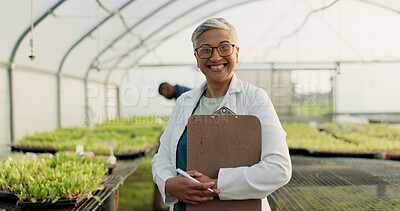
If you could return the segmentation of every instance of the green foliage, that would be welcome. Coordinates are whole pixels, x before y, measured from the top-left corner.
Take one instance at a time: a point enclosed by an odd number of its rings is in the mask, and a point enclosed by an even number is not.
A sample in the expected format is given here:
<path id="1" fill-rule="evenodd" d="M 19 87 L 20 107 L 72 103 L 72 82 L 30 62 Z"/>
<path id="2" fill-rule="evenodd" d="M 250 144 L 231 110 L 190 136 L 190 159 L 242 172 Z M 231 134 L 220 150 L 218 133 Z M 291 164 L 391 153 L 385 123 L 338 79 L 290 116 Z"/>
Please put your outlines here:
<path id="1" fill-rule="evenodd" d="M 51 132 L 37 133 L 31 135 L 27 135 L 18 141 L 18 146 L 23 146 L 45 148 L 53 148 L 62 151 L 74 151 L 77 144 L 79 144 L 84 146 L 85 151 L 92 151 L 98 153 L 108 153 L 109 149 L 104 146 L 104 141 L 113 140 L 117 140 L 117 145 L 114 149 L 115 152 L 120 154 L 129 153 L 140 151 L 149 146 L 158 144 L 158 138 L 160 134 L 165 127 L 168 119 L 167 117 L 159 117 L 156 116 L 152 117 L 123 118 L 112 120 L 107 120 L 92 129 L 86 128 L 76 127 L 57 129 Z M 162 120 L 162 125 L 156 122 Z"/>
<path id="2" fill-rule="evenodd" d="M 60 198 L 69 199 L 73 199 L 85 195 L 91 195 L 91 191 L 100 190 L 104 188 L 101 184 L 101 179 L 108 171 L 104 164 L 106 163 L 106 157 L 95 156 L 91 158 L 83 155 L 72 155 L 68 156 L 63 153 L 58 156 L 54 157 L 46 155 L 36 159 L 30 158 L 23 158 L 16 156 L 4 159 L 0 163 L 0 190 L 14 192 L 21 202 L 28 201 L 35 203 L 39 202 L 43 203 L 49 201 L 53 203 L 57 202 Z"/>
<path id="3" fill-rule="evenodd" d="M 367 124 L 363 125 L 351 124 L 339 124 L 325 123 L 324 125 L 327 130 L 333 132 L 339 139 L 325 132 L 321 132 L 317 129 L 303 123 L 281 123 L 287 134 L 287 142 L 289 147 L 294 148 L 302 148 L 314 150 L 332 151 L 351 152 L 374 152 L 378 151 L 389 152 L 400 152 L 400 131 L 389 124 Z"/>
<path id="4" fill-rule="evenodd" d="M 301 123 L 282 123 L 282 127 L 283 127 L 287 134 L 287 142 L 289 147 L 294 148 L 302 148 L 314 150 L 321 150 L 344 151 L 363 151 L 366 150 L 361 148 L 353 144 L 344 142 L 335 138 L 328 134 L 321 132 L 314 128 L 313 128 L 307 124 Z"/>
<path id="5" fill-rule="evenodd" d="M 334 134 L 339 138 L 350 142 L 356 145 L 364 147 L 369 151 L 400 152 L 400 130 L 387 123 L 382 124 L 378 123 L 362 124 L 347 123 L 343 124 L 333 123 L 325 123 L 324 125 L 325 129 Z"/>

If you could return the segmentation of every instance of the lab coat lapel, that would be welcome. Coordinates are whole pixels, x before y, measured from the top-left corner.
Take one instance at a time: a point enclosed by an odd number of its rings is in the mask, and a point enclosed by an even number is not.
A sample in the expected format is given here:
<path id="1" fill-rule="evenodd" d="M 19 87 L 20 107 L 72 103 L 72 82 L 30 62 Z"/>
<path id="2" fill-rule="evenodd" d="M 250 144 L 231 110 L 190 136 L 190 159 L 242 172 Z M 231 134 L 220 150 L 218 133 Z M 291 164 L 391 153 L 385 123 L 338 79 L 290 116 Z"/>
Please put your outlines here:
<path id="1" fill-rule="evenodd" d="M 183 111 L 182 113 L 185 124 L 187 124 L 188 120 L 192 114 L 198 102 L 206 87 L 206 82 L 203 82 L 200 87 L 195 88 L 192 92 L 190 92 L 185 96 L 184 97 L 188 99 L 185 99 L 183 105 L 182 104 Z"/>
<path id="2" fill-rule="evenodd" d="M 237 93 L 239 93 L 243 91 L 243 87 L 241 82 L 237 78 L 235 74 L 233 76 L 229 87 L 227 93 L 223 99 L 220 105 L 217 110 L 221 108 L 222 107 L 226 107 L 228 108 L 236 114 L 238 114 L 237 111 Z"/>

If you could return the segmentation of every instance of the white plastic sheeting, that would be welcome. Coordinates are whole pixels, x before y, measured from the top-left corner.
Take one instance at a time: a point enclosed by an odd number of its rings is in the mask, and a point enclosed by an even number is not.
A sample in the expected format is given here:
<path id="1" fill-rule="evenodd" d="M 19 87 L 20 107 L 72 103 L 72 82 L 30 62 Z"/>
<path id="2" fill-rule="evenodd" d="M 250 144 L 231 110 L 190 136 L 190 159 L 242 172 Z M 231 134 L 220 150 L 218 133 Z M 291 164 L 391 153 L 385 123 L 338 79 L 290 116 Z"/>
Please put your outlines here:
<path id="1" fill-rule="evenodd" d="M 222 11 L 215 15 L 227 18 L 236 28 L 239 36 L 240 56 L 240 61 L 245 63 L 288 62 L 332 63 L 337 62 L 400 61 L 400 38 L 400 27 L 395 27 L 400 25 L 400 2 L 393 0 L 384 1 L 364 0 L 350 0 L 342 1 L 330 0 L 312 1 L 308 0 L 300 1 L 257 1 L 226 11 Z M 166 42 L 153 54 L 146 57 L 145 62 L 153 63 L 159 61 L 174 63 L 193 62 L 193 57 L 190 40 L 190 33 L 194 30 L 194 26 Z M 180 49 L 172 54 L 162 53 L 173 47 Z"/>
<path id="2" fill-rule="evenodd" d="M 340 73 L 337 77 L 338 82 L 337 85 L 337 111 L 341 113 L 393 113 L 400 112 L 400 82 L 399 84 L 400 76 L 400 64 L 392 64 L 343 64 L 340 69 Z"/>
<path id="3" fill-rule="evenodd" d="M 10 134 L 9 121 L 10 123 L 9 116 L 9 102 L 7 93 L 8 93 L 7 79 L 7 75 L 5 70 L 1 68 L 1 65 L 0 67 L 0 118 L 0 154 L 2 154 L 5 149 L 7 149 L 6 145 L 10 143 Z"/>
<path id="4" fill-rule="evenodd" d="M 14 128 L 16 137 L 20 138 L 27 133 L 41 132 L 55 129 L 57 127 L 56 108 L 57 110 L 56 101 L 56 89 L 48 87 L 55 87 L 56 83 L 55 78 L 44 75 L 37 74 L 33 72 L 29 73 L 16 71 L 14 75 L 14 124 L 19 126 Z"/>

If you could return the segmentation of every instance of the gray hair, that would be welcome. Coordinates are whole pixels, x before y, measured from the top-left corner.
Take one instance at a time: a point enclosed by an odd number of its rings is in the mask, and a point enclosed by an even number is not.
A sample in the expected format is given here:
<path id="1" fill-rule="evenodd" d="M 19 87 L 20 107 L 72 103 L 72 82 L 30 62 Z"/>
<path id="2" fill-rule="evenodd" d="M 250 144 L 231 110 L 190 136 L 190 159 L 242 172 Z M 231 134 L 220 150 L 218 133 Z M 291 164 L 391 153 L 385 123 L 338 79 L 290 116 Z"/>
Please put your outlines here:
<path id="1" fill-rule="evenodd" d="M 194 31 L 191 38 L 193 46 L 193 49 L 195 49 L 198 38 L 204 31 L 214 29 L 224 29 L 228 31 L 232 37 L 235 44 L 237 44 L 238 37 L 235 29 L 228 21 L 223 18 L 211 18 L 206 20 L 197 27 Z"/>

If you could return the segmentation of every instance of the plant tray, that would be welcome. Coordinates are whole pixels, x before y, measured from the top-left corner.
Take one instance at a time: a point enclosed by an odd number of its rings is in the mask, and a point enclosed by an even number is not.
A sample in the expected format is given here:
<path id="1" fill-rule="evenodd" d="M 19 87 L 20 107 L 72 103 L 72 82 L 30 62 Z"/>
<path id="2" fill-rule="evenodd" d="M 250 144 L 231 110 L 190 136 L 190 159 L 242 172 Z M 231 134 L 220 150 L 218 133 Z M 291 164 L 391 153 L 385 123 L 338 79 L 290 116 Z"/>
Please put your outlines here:
<path id="1" fill-rule="evenodd" d="M 127 160 L 134 159 L 145 156 L 150 153 L 150 151 L 158 147 L 158 145 L 153 145 L 141 150 L 141 151 L 134 152 L 128 153 L 119 153 L 115 154 L 116 158 L 119 160 Z"/>
<path id="2" fill-rule="evenodd" d="M 23 210 L 42 210 L 57 209 L 71 207 L 77 206 L 85 199 L 86 195 L 83 195 L 83 196 L 73 199 L 59 199 L 56 203 L 52 203 L 51 201 L 43 203 L 42 203 L 39 201 L 35 203 L 29 202 L 17 202 L 17 206 L 21 208 Z"/>
<path id="3" fill-rule="evenodd" d="M 14 192 L 0 190 L 0 199 L 9 201 L 11 203 L 15 203 L 19 200 L 17 196 L 16 196 Z"/>
<path id="4" fill-rule="evenodd" d="M 118 160 L 132 160 L 146 155 L 154 148 L 159 146 L 157 145 L 153 146 L 151 146 L 144 149 L 140 151 L 135 152 L 121 153 L 116 153 L 115 156 Z M 55 154 L 59 151 L 53 148 L 49 148 L 29 147 L 19 146 L 11 145 L 11 150 L 15 152 L 20 152 L 27 153 L 25 152 L 40 153 L 48 153 Z M 97 155 L 101 155 L 108 156 L 108 154 L 104 153 L 94 153 Z"/>
<path id="5" fill-rule="evenodd" d="M 308 153 L 307 149 L 299 148 L 289 148 L 289 152 L 291 155 L 306 154 Z"/>
<path id="6" fill-rule="evenodd" d="M 115 156 L 117 159 L 118 160 L 130 160 L 135 159 L 140 157 L 145 156 L 145 151 L 141 151 L 132 153 L 120 154 L 115 154 Z"/>
<path id="7" fill-rule="evenodd" d="M 393 160 L 400 161 L 400 154 L 387 154 L 386 157 L 388 160 Z"/>
<path id="8" fill-rule="evenodd" d="M 320 151 L 308 150 L 308 151 L 307 155 L 315 157 L 344 157 L 363 158 L 371 158 L 371 159 L 376 157 L 374 153 L 353 152 L 338 152 L 324 151 Z"/>
<path id="9" fill-rule="evenodd" d="M 65 200 L 60 199 L 55 203 L 47 202 L 43 203 L 39 202 L 35 203 L 29 202 L 19 202 L 18 201 L 17 206 L 24 210 L 35 210 L 52 209 L 65 208 L 73 206 L 75 206 L 76 202 L 76 200 L 71 200 L 63 199 Z"/>
<path id="10" fill-rule="evenodd" d="M 54 154 L 58 151 L 56 149 L 52 148 L 48 148 L 30 147 L 18 146 L 12 145 L 11 147 L 11 151 L 23 152 L 24 153 L 28 152 L 37 153 L 49 153 Z"/>

